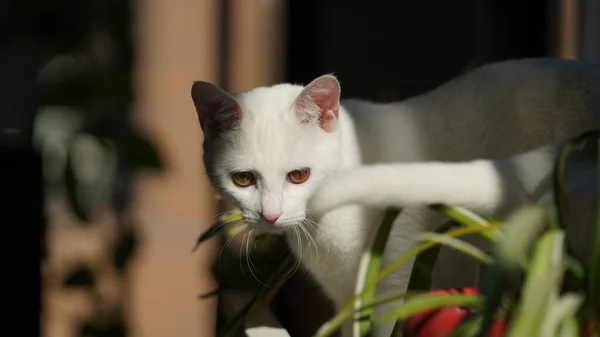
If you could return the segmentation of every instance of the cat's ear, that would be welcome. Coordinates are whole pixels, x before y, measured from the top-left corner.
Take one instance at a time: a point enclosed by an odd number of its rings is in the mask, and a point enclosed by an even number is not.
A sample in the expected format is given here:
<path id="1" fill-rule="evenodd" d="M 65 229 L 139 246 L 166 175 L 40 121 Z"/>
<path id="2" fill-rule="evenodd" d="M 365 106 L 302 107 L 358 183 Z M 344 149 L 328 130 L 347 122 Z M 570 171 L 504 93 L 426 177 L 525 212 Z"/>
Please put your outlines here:
<path id="1" fill-rule="evenodd" d="M 224 131 L 232 127 L 235 122 L 241 118 L 241 108 L 237 101 L 230 94 L 213 84 L 202 81 L 197 81 L 192 84 L 191 93 L 201 127 L 206 137 L 213 138 L 220 132 Z"/>
<path id="2" fill-rule="evenodd" d="M 314 80 L 306 86 L 296 99 L 293 106 L 297 117 L 303 123 L 318 122 L 320 127 L 327 132 L 331 132 L 335 130 L 339 113 L 340 85 L 337 79 L 332 75 L 324 75 Z"/>

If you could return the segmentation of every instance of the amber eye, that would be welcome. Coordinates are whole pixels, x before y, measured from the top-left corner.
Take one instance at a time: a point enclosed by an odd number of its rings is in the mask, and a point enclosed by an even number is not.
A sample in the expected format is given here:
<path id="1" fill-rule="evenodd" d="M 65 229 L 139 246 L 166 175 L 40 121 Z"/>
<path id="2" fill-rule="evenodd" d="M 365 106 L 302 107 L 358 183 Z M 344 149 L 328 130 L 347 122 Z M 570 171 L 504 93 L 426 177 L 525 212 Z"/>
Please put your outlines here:
<path id="1" fill-rule="evenodd" d="M 254 174 L 250 172 L 238 172 L 231 175 L 232 179 L 232 180 L 236 186 L 241 187 L 246 187 L 250 186 L 254 184 L 256 180 Z"/>
<path id="2" fill-rule="evenodd" d="M 303 183 L 309 178 L 310 174 L 310 169 L 306 168 L 302 169 L 294 170 L 288 173 L 287 177 L 290 182 L 295 184 L 299 184 Z"/>

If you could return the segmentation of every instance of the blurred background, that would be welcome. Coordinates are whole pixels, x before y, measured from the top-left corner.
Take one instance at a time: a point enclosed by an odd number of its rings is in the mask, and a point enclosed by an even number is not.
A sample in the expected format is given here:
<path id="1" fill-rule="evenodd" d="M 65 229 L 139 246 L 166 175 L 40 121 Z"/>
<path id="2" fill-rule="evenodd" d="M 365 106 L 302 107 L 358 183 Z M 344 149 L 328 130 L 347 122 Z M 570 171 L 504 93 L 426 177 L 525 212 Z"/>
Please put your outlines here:
<path id="1" fill-rule="evenodd" d="M 21 329 L 21 336 L 71 337 L 78 336 L 214 336 L 217 322 L 217 297 L 197 298 L 219 287 L 212 272 L 224 239 L 204 242 L 195 253 L 190 252 L 197 237 L 212 224 L 215 215 L 228 207 L 221 204 L 205 178 L 201 157 L 202 136 L 190 95 L 193 80 L 210 81 L 233 93 L 281 82 L 307 83 L 323 73 L 334 73 L 342 84 L 343 96 L 383 101 L 401 100 L 430 90 L 446 81 L 484 63 L 512 58 L 548 56 L 573 59 L 600 60 L 600 0 L 376 0 L 66 0 L 24 1 L 2 0 L 0 6 L 0 184 L 6 201 L 0 207 L 4 216 L 3 274 L 10 312 L 6 329 Z M 274 315 L 294 336 L 309 336 L 332 310 L 301 270 L 284 285 L 272 304 Z M 253 277 L 237 269 L 240 242 L 233 241 L 230 255 L 235 261 L 226 267 L 232 274 L 221 274 L 219 280 L 234 289 L 238 279 L 252 289 L 262 286 Z M 236 298 L 245 299 L 243 290 L 219 302 L 219 320 L 232 316 Z M 265 255 L 262 264 L 276 264 Z M 300 324 L 291 318 L 304 317 Z"/>

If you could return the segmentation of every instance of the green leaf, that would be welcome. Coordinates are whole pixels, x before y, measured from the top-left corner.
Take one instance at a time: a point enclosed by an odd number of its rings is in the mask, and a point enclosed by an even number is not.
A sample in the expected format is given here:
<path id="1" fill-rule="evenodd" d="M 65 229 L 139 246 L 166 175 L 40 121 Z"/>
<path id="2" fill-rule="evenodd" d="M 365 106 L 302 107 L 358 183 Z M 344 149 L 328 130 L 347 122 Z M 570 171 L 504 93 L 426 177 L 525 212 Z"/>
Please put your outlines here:
<path id="1" fill-rule="evenodd" d="M 562 323 L 568 318 L 576 315 L 585 298 L 580 294 L 566 294 L 550 307 L 548 312 L 545 318 L 542 322 L 541 333 L 542 336 L 554 336 L 557 334 Z"/>
<path id="2" fill-rule="evenodd" d="M 509 278 L 515 279 L 522 268 L 526 268 L 529 262 L 528 253 L 532 244 L 545 227 L 546 214 L 544 209 L 535 205 L 524 205 L 508 217 L 505 222 L 507 227 L 503 240 L 497 244 L 494 250 L 494 255 L 499 263 L 486 267 L 484 274 L 484 280 L 482 288 L 482 292 L 485 296 L 481 329 L 478 336 L 482 336 L 487 332 L 494 320 L 495 315 L 502 302 L 502 298 L 509 285 Z"/>
<path id="3" fill-rule="evenodd" d="M 114 248 L 113 255 L 113 264 L 118 272 L 123 273 L 126 268 L 128 263 L 133 255 L 137 246 L 138 242 L 135 231 L 133 230 L 127 230 L 120 236 Z"/>
<path id="4" fill-rule="evenodd" d="M 479 306 L 482 302 L 482 297 L 476 295 L 456 294 L 458 295 L 436 294 L 424 294 L 412 297 L 403 303 L 403 304 L 387 313 L 381 322 L 376 322 L 376 324 L 383 324 L 395 321 L 407 319 L 408 317 L 427 310 L 434 309 L 446 306 L 459 306 L 474 307 Z"/>
<path id="5" fill-rule="evenodd" d="M 482 317 L 472 316 L 472 318 L 468 318 L 463 322 L 456 327 L 447 337 L 471 337 L 476 336 L 481 327 L 482 321 Z"/>
<path id="6" fill-rule="evenodd" d="M 435 242 L 439 244 L 445 245 L 468 256 L 469 256 L 483 264 L 491 264 L 493 261 L 491 257 L 478 248 L 466 242 L 453 237 L 442 234 L 432 233 L 422 233 L 417 236 L 417 240 Z"/>
<path id="7" fill-rule="evenodd" d="M 549 307 L 553 306 L 556 299 L 564 271 L 565 266 L 564 251 L 564 233 L 560 230 L 550 230 L 541 237 L 537 243 L 532 258 L 521 293 L 521 300 L 516 309 L 516 314 L 508 330 L 507 337 L 534 336 L 539 336 L 541 326 Z"/>
<path id="8" fill-rule="evenodd" d="M 560 328 L 559 332 L 559 336 L 581 336 L 579 327 L 576 316 L 567 316 L 563 321 Z"/>
<path id="9" fill-rule="evenodd" d="M 451 219 L 461 224 L 466 227 L 489 227 L 491 222 L 474 213 L 464 208 L 460 207 L 452 207 L 444 205 L 438 204 L 429 207 L 445 215 Z M 501 236 L 500 232 L 494 231 L 484 231 L 480 233 L 492 242 L 496 242 L 500 240 Z"/>
<path id="10" fill-rule="evenodd" d="M 362 257 L 360 262 L 356 289 L 356 293 L 359 294 L 363 292 L 364 285 L 368 284 L 376 278 L 380 270 L 382 263 L 386 244 L 394 221 L 400 212 L 398 209 L 389 209 L 386 212 L 373 240 L 370 250 L 365 252 Z M 362 311 L 360 316 L 355 319 L 355 324 L 359 324 L 360 335 L 363 336 L 371 329 L 371 321 L 373 313 L 373 309 Z M 362 298 L 366 303 L 372 302 L 375 297 L 376 287 L 364 291 Z M 355 303 L 355 308 L 360 307 L 362 301 L 358 300 Z"/>
<path id="11" fill-rule="evenodd" d="M 211 238 L 220 232 L 225 228 L 227 224 L 238 222 L 243 220 L 242 215 L 241 217 L 241 212 L 232 212 L 219 216 L 216 221 L 212 226 L 199 236 L 192 250 L 193 252 L 197 250 L 201 243 Z"/>
<path id="12" fill-rule="evenodd" d="M 541 206 L 530 204 L 521 207 L 512 214 L 509 217 L 505 222 L 507 227 L 504 241 L 497 245 L 498 258 L 502 267 L 510 271 L 519 268 L 527 268 L 529 261 L 528 253 L 533 243 L 536 239 L 543 231 L 547 227 L 548 221 L 547 213 Z"/>
<path id="13" fill-rule="evenodd" d="M 379 274 L 376 280 L 373 281 L 371 285 L 366 285 L 364 289 L 367 289 L 377 282 L 388 276 L 397 268 L 411 259 L 415 257 L 422 252 L 431 248 L 438 245 L 437 243 L 433 242 L 426 242 L 411 250 L 382 270 Z M 478 233 L 482 233 L 488 231 L 493 231 L 497 230 L 503 226 L 499 224 L 497 225 L 491 225 L 487 227 L 482 226 L 474 227 L 459 228 L 448 232 L 446 235 L 454 237 L 458 237 L 471 234 Z"/>
<path id="14" fill-rule="evenodd" d="M 566 256 L 566 263 L 567 269 L 574 279 L 578 281 L 583 281 L 586 275 L 585 273 L 585 269 L 582 263 L 578 260 L 570 256 Z"/>
<path id="15" fill-rule="evenodd" d="M 95 285 L 95 276 L 93 271 L 91 267 L 87 266 L 79 266 L 70 271 L 70 273 L 64 278 L 63 285 L 66 287 L 89 287 Z"/>
<path id="16" fill-rule="evenodd" d="M 335 316 L 335 317 L 320 328 L 316 336 L 329 336 L 336 332 L 341 326 L 355 314 L 360 314 L 366 310 L 370 310 L 375 307 L 379 305 L 411 297 L 416 295 L 423 294 L 423 292 L 416 292 L 414 293 L 399 293 L 385 296 L 378 298 L 367 304 L 362 305 L 361 307 L 357 309 L 352 311 L 348 311 L 340 312 L 340 314 Z"/>

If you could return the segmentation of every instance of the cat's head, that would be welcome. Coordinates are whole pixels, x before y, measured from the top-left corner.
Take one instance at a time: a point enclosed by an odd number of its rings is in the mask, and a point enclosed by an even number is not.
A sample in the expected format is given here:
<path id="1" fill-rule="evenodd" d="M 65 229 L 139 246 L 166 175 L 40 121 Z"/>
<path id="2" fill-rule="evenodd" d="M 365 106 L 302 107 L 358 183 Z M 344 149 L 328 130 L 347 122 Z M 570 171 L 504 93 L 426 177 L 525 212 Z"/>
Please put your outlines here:
<path id="1" fill-rule="evenodd" d="M 258 88 L 236 95 L 231 95 L 214 85 L 206 82 L 195 82 L 192 87 L 192 96 L 205 137 L 204 146 L 204 161 L 211 183 L 222 196 L 239 207 L 246 222 L 263 230 L 280 232 L 297 224 L 305 218 L 307 200 L 321 180 L 337 171 L 340 165 L 340 136 L 338 129 L 340 86 L 336 78 L 330 75 L 325 75 L 316 79 L 305 87 L 286 84 Z"/>

